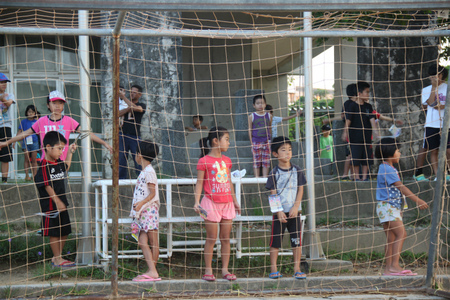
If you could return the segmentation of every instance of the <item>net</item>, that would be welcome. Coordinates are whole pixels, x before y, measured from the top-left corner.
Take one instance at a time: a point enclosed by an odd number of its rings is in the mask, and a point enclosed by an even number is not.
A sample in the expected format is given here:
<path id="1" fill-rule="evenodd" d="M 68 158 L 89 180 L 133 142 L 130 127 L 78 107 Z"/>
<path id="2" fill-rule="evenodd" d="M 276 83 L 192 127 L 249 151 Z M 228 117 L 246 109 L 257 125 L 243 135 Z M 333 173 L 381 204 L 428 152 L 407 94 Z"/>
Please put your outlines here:
<path id="1" fill-rule="evenodd" d="M 156 141 L 161 151 L 152 164 L 157 173 L 160 201 L 159 258 L 155 266 L 162 281 L 150 286 L 131 280 L 148 269 L 139 246 L 132 234 L 130 213 L 138 170 L 130 149 L 123 175 L 132 179 L 120 182 L 119 239 L 111 239 L 113 189 L 111 179 L 115 162 L 104 146 L 94 142 L 86 149 L 81 142 L 87 135 L 74 132 L 69 139 L 78 143 L 68 175 L 66 189 L 72 228 L 62 252 L 64 259 L 78 262 L 77 266 L 65 268 L 52 266 L 53 252 L 49 240 L 41 236 L 39 197 L 33 181 L 26 180 L 37 168 L 27 173 L 23 148 L 27 141 L 15 145 L 6 184 L 1 185 L 0 234 L 0 295 L 5 298 L 37 296 L 107 294 L 111 292 L 110 279 L 114 272 L 111 249 L 117 245 L 119 252 L 118 264 L 119 294 L 142 293 L 149 296 L 238 295 L 242 291 L 250 295 L 339 292 L 356 293 L 386 289 L 421 288 L 425 281 L 432 218 L 438 218 L 439 234 L 433 280 L 436 289 L 448 292 L 449 236 L 448 193 L 446 181 L 434 183 L 431 153 L 425 153 L 422 172 L 427 181 L 415 181 L 421 164 L 418 155 L 424 143 L 425 114 L 422 105 L 423 90 L 430 85 L 428 69 L 440 61 L 441 32 L 449 30 L 448 20 L 430 12 L 375 11 L 315 12 L 312 17 L 313 48 L 306 51 L 300 35 L 305 32 L 305 18 L 301 13 L 199 12 L 159 12 L 137 11 L 126 13 L 120 39 L 120 82 L 129 101 L 139 97 L 139 85 L 143 90 L 138 102 L 145 114 L 127 112 L 121 117 L 132 133 L 137 131 L 133 118 L 140 119 L 140 139 Z M 9 108 L 12 136 L 17 136 L 19 123 L 27 119 L 25 108 L 34 104 L 43 117 L 48 114 L 46 96 L 55 89 L 65 94 L 64 115 L 77 120 L 88 118 L 91 132 L 111 145 L 113 137 L 113 106 L 119 103 L 113 96 L 113 38 L 109 34 L 119 18 L 116 12 L 90 10 L 88 22 L 89 38 L 89 67 L 80 64 L 80 44 L 77 36 L 46 33 L 52 29 L 78 30 L 78 11 L 3 9 L 0 13 L 0 69 L 11 81 L 6 88 L 6 93 L 15 95 L 15 104 Z M 369 82 L 370 100 L 381 136 L 395 136 L 394 123 L 400 130 L 401 158 L 396 167 L 405 186 L 431 206 L 435 200 L 436 184 L 443 184 L 444 192 L 438 214 L 433 216 L 431 209 L 418 211 L 415 202 L 409 201 L 402 218 L 407 235 L 400 257 L 402 267 L 418 272 L 418 276 L 384 276 L 386 236 L 376 213 L 377 172 L 381 160 L 372 160 L 365 182 L 344 180 L 351 174 L 344 171 L 349 143 L 341 140 L 344 124 L 341 118 L 343 103 L 348 99 L 347 86 L 358 81 Z M 296 271 L 289 237 L 285 236 L 275 268 L 285 277 L 279 280 L 267 279 L 272 272 L 270 253 L 272 215 L 264 178 L 254 179 L 254 160 L 249 139 L 249 115 L 255 111 L 253 97 L 262 93 L 272 107 L 277 135 L 289 137 L 292 142 L 292 160 L 308 177 L 301 206 L 303 220 L 301 269 L 309 277 L 304 285 L 290 279 Z M 230 284 L 222 279 L 222 261 L 227 254 L 219 237 L 213 249 L 212 268 L 217 280 L 215 285 L 194 284 L 205 274 L 205 245 L 208 228 L 194 210 L 195 183 L 200 152 L 199 141 L 216 125 L 228 129 L 230 144 L 226 154 L 232 161 L 231 171 L 246 171 L 232 180 L 243 213 L 234 220 L 231 231 L 231 252 L 228 270 L 239 278 Z M 84 68 L 89 69 L 90 108 L 82 108 L 80 89 Z M 91 156 L 92 189 L 86 194 L 82 187 L 84 157 Z M 303 59 L 309 50 L 312 54 L 312 94 L 310 100 L 305 81 L 308 71 Z M 136 136 L 122 128 L 127 140 L 121 145 L 128 149 L 137 143 Z M 327 145 L 322 127 L 326 123 L 330 124 L 333 141 Z M 23 34 L 7 30 L 25 30 L 40 29 L 42 34 Z M 278 159 L 271 154 L 269 170 L 278 165 Z M 306 160 L 314 160 L 314 170 L 306 169 Z M 87 211 L 92 215 L 88 224 L 82 220 Z M 308 100 L 313 104 L 312 115 L 306 110 Z M 313 136 L 308 133 L 306 123 L 313 125 Z M 403 36 L 389 37 L 399 31 L 409 32 Z M 82 203 L 86 195 L 90 201 L 89 208 Z M 314 199 L 309 198 L 312 188 L 315 193 Z M 125 100 L 124 107 L 132 106 Z"/>

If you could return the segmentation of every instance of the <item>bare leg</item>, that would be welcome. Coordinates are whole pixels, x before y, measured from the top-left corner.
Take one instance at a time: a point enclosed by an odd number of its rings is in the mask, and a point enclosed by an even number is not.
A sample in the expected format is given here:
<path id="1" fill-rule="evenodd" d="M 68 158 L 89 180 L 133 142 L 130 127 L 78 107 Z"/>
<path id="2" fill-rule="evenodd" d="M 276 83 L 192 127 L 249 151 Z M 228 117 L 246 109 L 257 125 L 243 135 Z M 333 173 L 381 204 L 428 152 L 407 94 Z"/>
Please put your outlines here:
<path id="1" fill-rule="evenodd" d="M 269 167 L 263 167 L 263 177 L 266 178 L 268 177 L 269 171 Z"/>
<path id="2" fill-rule="evenodd" d="M 277 261 L 279 250 L 279 248 L 276 248 L 270 247 L 270 259 L 271 269 L 271 273 L 273 273 L 277 272 Z"/>
<path id="3" fill-rule="evenodd" d="M 30 152 L 26 151 L 25 150 L 24 161 L 24 168 L 25 176 L 26 174 L 25 180 L 31 180 L 30 176 L 29 175 L 29 171 L 31 163 L 30 160 Z"/>
<path id="4" fill-rule="evenodd" d="M 255 179 L 256 178 L 260 177 L 260 168 L 256 168 L 252 169 L 254 170 Z"/>
<path id="5" fill-rule="evenodd" d="M 365 180 L 367 179 L 369 166 L 367 165 L 362 165 L 361 168 L 362 177 L 361 180 Z"/>
<path id="6" fill-rule="evenodd" d="M 151 235 L 151 232 L 147 233 L 143 231 L 142 230 L 139 234 L 139 246 L 143 252 L 144 258 L 146 262 L 148 267 L 148 271 L 144 274 L 154 278 L 158 278 L 159 276 L 155 266 L 155 263 L 153 259 L 153 255 L 149 245 L 149 235 Z"/>
<path id="7" fill-rule="evenodd" d="M 416 164 L 416 172 L 417 170 L 418 169 L 423 168 L 424 163 L 427 155 L 427 149 L 425 148 L 421 148 L 417 157 Z M 419 175 L 421 174 L 417 174 L 415 175 Z"/>
<path id="8" fill-rule="evenodd" d="M 406 237 L 406 232 L 402 221 L 394 221 L 383 223 L 383 225 L 387 236 L 386 259 L 386 266 L 385 273 L 398 272 L 404 271 L 399 264 L 400 255 L 404 241 Z"/>
<path id="9" fill-rule="evenodd" d="M 3 178 L 7 178 L 8 176 L 9 166 L 9 162 L 2 162 L 1 165 L 2 172 L 2 176 Z"/>
<path id="10" fill-rule="evenodd" d="M 50 239 L 50 247 L 52 251 L 53 255 L 52 262 L 56 265 L 60 265 L 64 260 L 61 255 L 62 255 L 62 250 L 64 246 L 68 236 L 56 237 L 51 236 Z"/>
<path id="11" fill-rule="evenodd" d="M 147 233 L 149 239 L 149 243 L 151 247 L 153 260 L 156 267 L 156 264 L 159 258 L 159 239 L 158 230 L 152 230 Z"/>
<path id="12" fill-rule="evenodd" d="M 349 174 L 348 174 L 350 170 L 351 162 L 351 155 L 348 155 L 346 158 L 344 165 L 344 169 L 342 178 L 343 177 L 349 177 Z"/>
<path id="13" fill-rule="evenodd" d="M 353 180 L 359 180 L 360 176 L 359 178 L 359 166 L 357 166 L 353 165 Z"/>
<path id="14" fill-rule="evenodd" d="M 439 149 L 435 149 L 430 151 L 430 159 L 432 167 L 435 176 L 437 174 L 438 164 L 438 153 Z"/>
<path id="15" fill-rule="evenodd" d="M 221 249 L 222 271 L 222 276 L 229 274 L 228 268 L 230 257 L 231 246 L 230 245 L 230 237 L 232 226 L 232 220 L 222 220 L 220 224 L 220 232 L 219 236 L 221 243 Z"/>
<path id="16" fill-rule="evenodd" d="M 297 272 L 301 272 L 300 266 L 302 251 L 302 247 L 295 247 L 297 248 L 293 248 L 294 267 L 294 275 Z"/>
<path id="17" fill-rule="evenodd" d="M 213 222 L 206 220 L 206 230 L 207 236 L 204 248 L 205 270 L 205 274 L 207 275 L 211 275 L 213 274 L 212 265 L 212 261 L 214 246 L 216 242 L 217 238 L 217 235 L 218 223 Z"/>
<path id="18" fill-rule="evenodd" d="M 31 161 L 32 173 L 33 177 L 36 175 L 37 171 L 37 151 L 34 151 L 30 153 L 31 155 Z"/>

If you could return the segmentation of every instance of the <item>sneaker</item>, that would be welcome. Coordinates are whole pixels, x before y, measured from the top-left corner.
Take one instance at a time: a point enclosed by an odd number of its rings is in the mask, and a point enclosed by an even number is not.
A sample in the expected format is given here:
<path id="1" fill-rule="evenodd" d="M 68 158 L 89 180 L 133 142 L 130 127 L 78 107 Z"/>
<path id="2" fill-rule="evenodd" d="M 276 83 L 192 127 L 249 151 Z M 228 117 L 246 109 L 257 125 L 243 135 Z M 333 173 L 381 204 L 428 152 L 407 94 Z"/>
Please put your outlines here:
<path id="1" fill-rule="evenodd" d="M 429 181 L 429 179 L 428 179 L 422 174 L 421 174 L 417 176 L 413 175 L 413 177 L 416 181 L 420 182 L 418 181 Z"/>
<path id="2" fill-rule="evenodd" d="M 347 175 L 346 177 L 342 177 L 341 180 L 342 181 L 351 181 L 349 177 Z"/>

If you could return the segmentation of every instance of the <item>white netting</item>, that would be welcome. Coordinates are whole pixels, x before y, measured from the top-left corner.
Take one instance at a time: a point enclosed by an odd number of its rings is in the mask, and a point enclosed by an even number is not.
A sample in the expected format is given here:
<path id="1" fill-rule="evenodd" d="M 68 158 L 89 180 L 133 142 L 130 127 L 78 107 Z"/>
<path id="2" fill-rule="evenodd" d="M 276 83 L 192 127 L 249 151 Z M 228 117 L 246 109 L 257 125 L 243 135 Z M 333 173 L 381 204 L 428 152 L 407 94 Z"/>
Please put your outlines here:
<path id="1" fill-rule="evenodd" d="M 394 120 L 401 120 L 402 158 L 398 167 L 402 181 L 417 195 L 431 204 L 435 196 L 435 183 L 414 181 L 417 156 L 423 142 L 425 116 L 421 104 L 422 89 L 429 85 L 428 68 L 439 61 L 440 37 L 421 37 L 421 31 L 449 29 L 448 20 L 437 18 L 433 12 L 329 12 L 313 13 L 312 31 L 380 31 L 380 37 L 341 38 L 337 35 L 313 40 L 313 118 L 305 113 L 305 74 L 303 41 L 297 38 L 273 35 L 277 32 L 304 31 L 304 17 L 299 13 L 164 13 L 143 11 L 126 13 L 123 30 L 171 30 L 175 33 L 188 29 L 205 30 L 201 38 L 184 31 L 181 37 L 121 36 L 120 41 L 120 80 L 129 99 L 132 84 L 143 86 L 142 101 L 146 106 L 141 128 L 142 140 L 151 139 L 160 145 L 161 153 L 153 163 L 159 179 L 161 204 L 160 253 L 157 269 L 166 285 L 145 286 L 143 292 L 205 293 L 209 297 L 224 290 L 313 292 L 346 287 L 354 292 L 385 288 L 420 287 L 424 282 L 424 276 L 397 279 L 390 277 L 383 278 L 385 235 L 375 214 L 378 161 L 370 168 L 368 183 L 342 181 L 347 144 L 341 140 L 343 123 L 340 117 L 343 102 L 347 101 L 346 86 L 357 81 L 367 81 L 371 86 L 371 105 L 387 119 L 378 121 L 382 136 L 393 135 L 389 130 Z M 19 145 L 14 148 L 14 160 L 10 165 L 8 183 L 1 186 L 0 231 L 0 276 L 2 297 L 93 293 L 90 287 L 95 281 L 106 282 L 111 278 L 111 248 L 116 241 L 111 240 L 112 190 L 110 181 L 100 181 L 113 175 L 111 155 L 101 145 L 93 143 L 91 149 L 92 180 L 96 183 L 89 194 L 91 217 L 89 242 L 82 236 L 84 208 L 83 204 L 81 146 L 75 153 L 67 187 L 73 233 L 68 238 L 62 255 L 69 260 L 92 256 L 83 243 L 93 243 L 94 264 L 67 269 L 52 268 L 50 242 L 39 235 L 40 223 L 38 194 L 32 182 L 25 181 L 24 154 Z M 90 114 L 81 110 L 79 45 L 78 36 L 0 35 L 0 71 L 10 78 L 6 92 L 15 94 L 16 102 L 10 109 L 13 121 L 12 132 L 14 137 L 27 105 L 34 104 L 43 116 L 48 114 L 46 95 L 55 88 L 66 94 L 65 114 L 79 121 L 89 115 L 92 131 L 111 145 L 114 100 L 112 77 L 112 37 L 89 36 Z M 293 142 L 293 162 L 306 171 L 306 160 L 314 159 L 315 214 L 318 239 L 311 238 L 311 228 L 305 227 L 302 268 L 312 280 L 305 287 L 292 280 L 268 281 L 270 262 L 268 254 L 271 235 L 271 215 L 264 180 L 254 180 L 247 119 L 253 111 L 252 97 L 263 92 L 275 116 L 285 118 L 277 127 L 278 135 L 289 136 Z M 235 220 L 231 234 L 232 246 L 229 268 L 238 278 L 234 285 L 194 286 L 191 279 L 200 279 L 204 271 L 203 244 L 206 238 L 205 225 L 194 211 L 194 186 L 200 152 L 198 142 L 215 125 L 229 129 L 231 144 L 227 153 L 233 164 L 232 171 L 246 169 L 246 177 L 235 180 L 235 189 L 242 208 L 242 215 Z M 431 210 L 419 212 L 410 200 L 403 219 L 408 233 L 401 257 L 402 266 L 425 276 L 430 232 Z M 129 214 L 135 181 L 120 188 L 119 223 L 119 281 L 127 282 L 147 269 L 138 246 L 131 235 Z M 0 11 L 0 28 L 78 29 L 78 11 L 20 10 L 4 9 Z M 445 182 L 443 203 L 439 216 L 440 231 L 435 276 L 437 287 L 448 289 L 449 236 L 448 191 Z M 334 161 L 319 158 L 321 126 L 327 118 L 331 118 Z M 93 11 L 89 13 L 89 29 L 111 29 L 117 20 L 117 13 Z M 277 269 L 290 278 L 294 271 L 289 240 L 285 237 L 282 254 L 278 257 Z M 391 38 L 383 37 L 390 30 L 417 30 L 417 36 Z M 233 38 L 234 30 L 255 32 L 259 39 Z M 311 255 L 310 244 L 319 241 L 312 249 L 328 259 L 321 262 L 306 260 Z M 135 292 L 143 287 L 133 283 L 118 287 L 121 294 Z M 221 278 L 221 258 L 214 253 L 213 267 L 216 277 Z M 303 215 L 309 218 L 307 184 L 302 203 Z M 208 39 L 204 37 L 208 30 L 226 30 L 229 38 L 212 34 Z M 203 116 L 202 128 L 191 130 L 194 116 Z M 426 178 L 434 179 L 428 157 L 423 168 Z M 313 137 L 307 136 L 305 122 L 314 124 Z M 128 161 L 132 178 L 136 178 L 132 157 Z M 306 139 L 313 141 L 314 153 L 308 153 Z M 47 282 L 69 283 L 57 290 Z M 273 156 L 270 169 L 278 163 Z M 107 287 L 97 292 L 110 293 Z"/>

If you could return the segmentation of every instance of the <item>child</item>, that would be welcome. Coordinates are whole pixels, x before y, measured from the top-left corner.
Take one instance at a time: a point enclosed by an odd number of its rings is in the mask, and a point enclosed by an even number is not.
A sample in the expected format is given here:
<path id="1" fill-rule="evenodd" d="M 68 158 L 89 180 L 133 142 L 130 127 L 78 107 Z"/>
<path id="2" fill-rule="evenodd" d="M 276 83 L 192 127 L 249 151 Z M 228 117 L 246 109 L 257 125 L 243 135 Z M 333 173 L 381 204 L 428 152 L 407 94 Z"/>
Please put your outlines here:
<path id="1" fill-rule="evenodd" d="M 213 249 L 217 239 L 218 229 L 220 224 L 220 232 L 219 237 L 221 242 L 222 272 L 222 278 L 231 281 L 236 280 L 236 275 L 232 274 L 228 271 L 228 267 L 230 256 L 230 234 L 232 227 L 232 220 L 236 217 L 236 212 L 240 214 L 241 210 L 236 198 L 233 185 L 231 182 L 230 171 L 232 164 L 230 159 L 221 153 L 227 151 L 230 144 L 228 130 L 222 127 L 213 127 L 209 132 L 208 136 L 200 140 L 199 143 L 202 153 L 197 166 L 198 173 L 195 191 L 195 201 L 194 210 L 201 215 L 205 222 L 206 232 L 207 236 L 204 248 L 205 272 L 202 279 L 206 281 L 215 281 L 212 268 Z M 203 189 L 205 194 L 200 203 L 200 199 Z"/>
<path id="2" fill-rule="evenodd" d="M 47 116 L 39 118 L 37 122 L 30 128 L 17 134 L 16 136 L 6 141 L 0 143 L 0 149 L 5 147 L 14 142 L 20 141 L 33 134 L 38 134 L 42 143 L 45 134 L 50 131 L 59 131 L 68 141 L 71 132 L 79 132 L 80 130 L 78 122 L 69 116 L 61 115 L 64 109 L 64 105 L 66 101 L 64 95 L 58 91 L 55 90 L 50 93 L 47 98 L 47 107 L 51 113 Z M 90 136 L 93 141 L 103 145 L 105 147 L 112 153 L 112 147 L 104 141 L 91 132 Z M 65 147 L 61 156 L 61 160 L 65 160 L 68 151 Z M 45 158 L 45 152 L 42 152 L 41 160 Z"/>
<path id="3" fill-rule="evenodd" d="M 331 129 L 330 125 L 327 124 L 322 126 L 322 135 L 320 138 L 320 158 L 327 158 L 331 160 L 332 163 L 333 161 L 333 138 L 331 134 Z"/>
<path id="4" fill-rule="evenodd" d="M 401 155 L 400 151 L 395 139 L 391 138 L 383 138 L 380 143 L 376 146 L 375 153 L 375 157 L 384 161 L 379 167 L 377 182 L 377 188 L 376 195 L 377 203 L 376 212 L 384 228 L 387 239 L 387 244 L 385 248 L 385 252 L 386 266 L 383 275 L 388 276 L 410 276 L 417 275 L 417 273 L 413 273 L 409 270 L 403 270 L 399 264 L 400 253 L 406 236 L 406 232 L 402 220 L 402 195 L 406 196 L 416 203 L 420 210 L 428 208 L 427 203 L 416 196 L 406 187 L 402 183 L 398 173 L 393 164 L 398 163 Z"/>
<path id="5" fill-rule="evenodd" d="M 50 245 L 53 255 L 51 262 L 53 267 L 72 267 L 76 264 L 62 258 L 61 254 L 68 236 L 71 232 L 71 225 L 69 215 L 67 211 L 68 204 L 65 187 L 66 173 L 69 169 L 71 164 L 72 156 L 76 149 L 76 144 L 71 144 L 65 161 L 61 160 L 64 148 L 66 148 L 67 141 L 63 135 L 56 131 L 49 131 L 45 136 L 43 140 L 43 147 L 46 154 L 45 159 L 43 159 L 35 177 L 35 183 L 39 193 L 39 197 L 41 212 L 45 214 L 42 218 L 42 226 L 41 235 L 50 237 Z"/>
<path id="6" fill-rule="evenodd" d="M 13 94 L 6 93 L 7 82 L 11 82 L 4 73 L 0 73 L 0 143 L 6 143 L 12 136 L 11 132 L 12 122 L 10 113 L 9 109 L 11 105 L 15 103 L 15 98 Z M 7 182 L 9 167 L 9 162 L 13 160 L 12 151 L 10 146 L 8 147 L 0 148 L 0 157 L 2 177 L 2 182 L 5 183 Z"/>
<path id="7" fill-rule="evenodd" d="M 159 243 L 158 239 L 159 217 L 159 211 L 160 203 L 157 179 L 156 173 L 150 163 L 155 159 L 159 152 L 159 148 L 157 144 L 149 141 L 141 141 L 137 150 L 136 161 L 143 167 L 138 177 L 134 193 L 130 217 L 133 217 L 135 222 L 132 223 L 132 231 L 138 230 L 138 239 L 139 247 L 141 248 L 148 267 L 148 271 L 134 278 L 133 281 L 138 282 L 159 281 L 161 280 L 156 269 L 156 263 L 159 257 Z"/>
<path id="8" fill-rule="evenodd" d="M 269 112 L 265 112 L 266 102 L 264 95 L 256 95 L 253 99 L 253 107 L 257 111 L 249 115 L 248 120 L 249 127 L 248 131 L 250 140 L 252 144 L 253 166 L 255 177 L 258 178 L 260 173 L 260 166 L 263 170 L 263 177 L 267 177 L 269 172 L 270 160 L 270 144 L 272 118 Z"/>
<path id="9" fill-rule="evenodd" d="M 375 120 L 375 116 L 372 112 L 374 111 L 372 106 L 367 101 L 370 96 L 370 85 L 365 82 L 357 82 L 357 96 L 355 102 L 351 103 L 346 114 L 345 126 L 342 138 L 343 141 L 347 141 L 347 137 L 349 138 L 352 161 L 354 175 L 353 176 L 354 180 L 368 181 L 368 172 L 371 155 L 372 131 L 377 139 L 379 135 Z M 359 174 L 360 165 L 361 167 L 362 179 Z"/>
<path id="10" fill-rule="evenodd" d="M 22 150 L 25 154 L 24 163 L 25 174 L 26 174 L 25 181 L 31 181 L 31 178 L 29 176 L 29 171 L 30 167 L 33 178 L 36 174 L 37 169 L 37 154 L 39 150 L 40 146 L 37 134 L 36 136 L 35 134 L 29 136 L 23 140 Z M 25 115 L 27 118 L 21 121 L 18 130 L 18 135 L 23 131 L 28 130 L 37 121 L 39 113 L 34 105 L 28 105 L 25 111 Z"/>
<path id="11" fill-rule="evenodd" d="M 293 249 L 294 267 L 294 273 L 293 277 L 297 279 L 305 279 L 306 275 L 300 270 L 300 263 L 302 250 L 301 247 L 302 243 L 301 238 L 301 202 L 303 195 L 303 187 L 306 183 L 306 179 L 303 173 L 298 166 L 291 164 L 292 152 L 292 145 L 290 139 L 286 137 L 281 136 L 273 139 L 271 147 L 272 155 L 278 159 L 278 165 L 270 173 L 266 185 L 266 189 L 270 190 L 271 195 L 279 195 L 283 210 L 273 214 L 272 227 L 272 234 L 270 244 L 270 255 L 271 271 L 269 278 L 274 279 L 282 277 L 281 273 L 277 269 L 277 258 L 282 242 L 282 237 L 287 226 L 291 239 L 291 245 Z"/>
<path id="12" fill-rule="evenodd" d="M 208 127 L 203 125 L 203 126 L 201 125 L 203 121 L 203 116 L 199 115 L 195 115 L 197 116 L 193 116 L 193 127 L 185 127 L 186 130 L 191 131 L 196 131 L 204 129 L 207 129 Z"/>
<path id="13" fill-rule="evenodd" d="M 274 138 L 278 136 L 277 133 L 277 128 L 278 124 L 280 124 L 284 121 L 285 121 L 298 117 L 302 114 L 302 111 L 300 110 L 297 111 L 296 114 L 285 117 L 281 117 L 273 116 L 273 108 L 272 106 L 268 104 L 265 109 L 265 110 L 269 112 L 272 118 L 271 128 L 272 132 L 272 138 Z"/>

